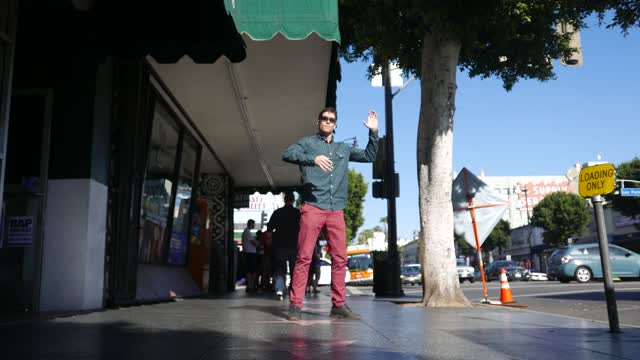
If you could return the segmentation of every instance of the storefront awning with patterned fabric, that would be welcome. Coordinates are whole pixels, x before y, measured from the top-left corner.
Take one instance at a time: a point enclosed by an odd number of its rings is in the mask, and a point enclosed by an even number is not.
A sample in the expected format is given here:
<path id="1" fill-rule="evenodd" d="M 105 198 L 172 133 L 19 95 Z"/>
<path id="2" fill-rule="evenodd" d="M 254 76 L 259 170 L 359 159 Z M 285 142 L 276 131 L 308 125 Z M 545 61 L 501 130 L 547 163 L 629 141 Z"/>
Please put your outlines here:
<path id="1" fill-rule="evenodd" d="M 340 39 L 338 24 L 338 0 L 225 0 L 225 4 L 245 42 L 247 57 L 243 62 L 232 64 L 227 61 L 201 65 L 183 58 L 175 64 L 162 64 L 151 62 L 162 80 L 172 91 L 214 150 L 219 161 L 207 159 L 208 154 L 203 154 L 201 173 L 215 173 L 228 172 L 236 188 L 269 189 L 300 186 L 300 175 L 298 167 L 282 161 L 282 154 L 286 147 L 304 136 L 315 133 L 317 112 L 327 105 L 335 105 L 336 83 L 340 75 L 336 44 Z"/>
<path id="2" fill-rule="evenodd" d="M 338 18 L 338 4 L 336 0 L 263 0 L 259 1 L 251 0 L 225 0 L 225 5 L 233 17 L 239 32 L 247 35 L 253 40 L 269 40 L 279 33 L 290 40 L 301 40 L 307 38 L 310 34 L 315 33 L 321 38 L 328 41 L 340 42 L 340 36 Z"/>

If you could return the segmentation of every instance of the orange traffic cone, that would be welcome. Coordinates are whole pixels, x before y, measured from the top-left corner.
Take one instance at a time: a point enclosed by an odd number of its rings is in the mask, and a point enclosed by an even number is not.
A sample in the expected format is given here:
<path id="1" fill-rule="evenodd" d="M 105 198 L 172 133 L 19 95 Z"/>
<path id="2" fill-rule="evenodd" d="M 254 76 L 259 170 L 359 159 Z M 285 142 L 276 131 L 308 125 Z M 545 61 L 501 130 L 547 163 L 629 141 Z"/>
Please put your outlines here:
<path id="1" fill-rule="evenodd" d="M 500 301 L 503 303 L 513 303 L 514 301 L 508 281 L 506 274 L 505 268 L 501 268 L 500 277 L 501 286 L 501 290 Z"/>

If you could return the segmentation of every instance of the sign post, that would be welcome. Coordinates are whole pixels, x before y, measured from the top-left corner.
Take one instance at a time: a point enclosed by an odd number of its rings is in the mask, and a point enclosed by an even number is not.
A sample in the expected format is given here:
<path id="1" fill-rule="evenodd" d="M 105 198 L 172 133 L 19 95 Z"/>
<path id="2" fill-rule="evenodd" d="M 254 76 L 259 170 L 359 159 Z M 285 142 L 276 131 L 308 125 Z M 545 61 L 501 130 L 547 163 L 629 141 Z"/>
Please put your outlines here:
<path id="1" fill-rule="evenodd" d="M 579 194 L 583 197 L 590 197 L 594 210 L 595 221 L 600 251 L 601 264 L 602 268 L 610 332 L 619 334 L 620 330 L 614 286 L 611 274 L 608 247 L 608 241 L 604 217 L 602 195 L 609 194 L 615 190 L 615 169 L 612 164 L 605 163 L 583 168 L 580 172 L 579 179 Z"/>
<path id="2" fill-rule="evenodd" d="M 480 269 L 483 288 L 483 303 L 496 304 L 500 303 L 491 302 L 488 298 L 481 248 L 482 244 L 506 211 L 509 203 L 498 194 L 497 194 L 481 180 L 464 167 L 461 172 L 456 178 L 453 183 L 452 190 L 452 202 L 454 209 L 454 226 L 455 232 L 462 236 L 469 244 L 477 250 L 478 262 Z M 466 213 L 468 210 L 470 214 L 470 218 Z"/>

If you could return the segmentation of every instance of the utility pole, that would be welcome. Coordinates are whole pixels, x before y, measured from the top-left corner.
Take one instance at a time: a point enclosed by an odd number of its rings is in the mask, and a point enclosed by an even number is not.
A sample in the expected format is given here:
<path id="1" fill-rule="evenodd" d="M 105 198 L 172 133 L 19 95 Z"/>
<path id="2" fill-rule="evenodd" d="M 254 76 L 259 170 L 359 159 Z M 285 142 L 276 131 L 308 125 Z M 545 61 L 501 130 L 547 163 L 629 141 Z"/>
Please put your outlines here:
<path id="1" fill-rule="evenodd" d="M 525 193 L 525 204 L 527 220 L 527 231 L 528 237 L 527 241 L 529 246 L 530 254 L 530 268 L 533 268 L 533 253 L 532 249 L 531 230 L 530 220 L 529 209 L 528 198 L 527 193 L 528 195 L 528 190 L 525 184 L 525 188 L 520 190 Z"/>
<path id="2" fill-rule="evenodd" d="M 394 153 L 393 121 L 392 100 L 393 98 L 391 86 L 390 67 L 388 63 L 384 65 L 382 77 L 383 81 L 385 97 L 385 109 L 386 149 L 385 178 L 387 193 L 388 225 L 388 244 L 389 266 L 391 273 L 391 287 L 390 292 L 392 296 L 400 296 L 404 295 L 401 285 L 400 274 L 400 265 L 397 240 L 396 201 L 397 186 L 396 181 Z"/>

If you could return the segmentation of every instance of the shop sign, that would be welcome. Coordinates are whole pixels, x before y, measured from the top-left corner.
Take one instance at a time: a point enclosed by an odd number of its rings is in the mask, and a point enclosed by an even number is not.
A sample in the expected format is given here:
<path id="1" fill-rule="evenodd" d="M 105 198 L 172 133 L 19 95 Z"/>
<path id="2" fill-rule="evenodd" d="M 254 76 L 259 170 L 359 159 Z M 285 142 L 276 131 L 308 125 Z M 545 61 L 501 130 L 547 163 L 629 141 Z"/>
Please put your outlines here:
<path id="1" fill-rule="evenodd" d="M 622 227 L 634 225 L 640 225 L 640 217 L 638 218 L 630 216 L 624 216 L 620 215 L 614 217 L 614 223 L 615 227 Z"/>
<path id="2" fill-rule="evenodd" d="M 33 242 L 33 216 L 13 216 L 9 218 L 7 229 L 7 246 L 31 246 Z"/>
<path id="3" fill-rule="evenodd" d="M 575 192 L 568 181 L 541 181 L 536 183 L 531 182 L 527 183 L 522 182 L 518 182 L 517 185 L 521 190 L 518 194 L 519 208 L 523 211 L 527 209 L 533 209 L 543 198 L 552 193 L 557 192 Z M 527 189 L 526 195 L 522 189 Z"/>

